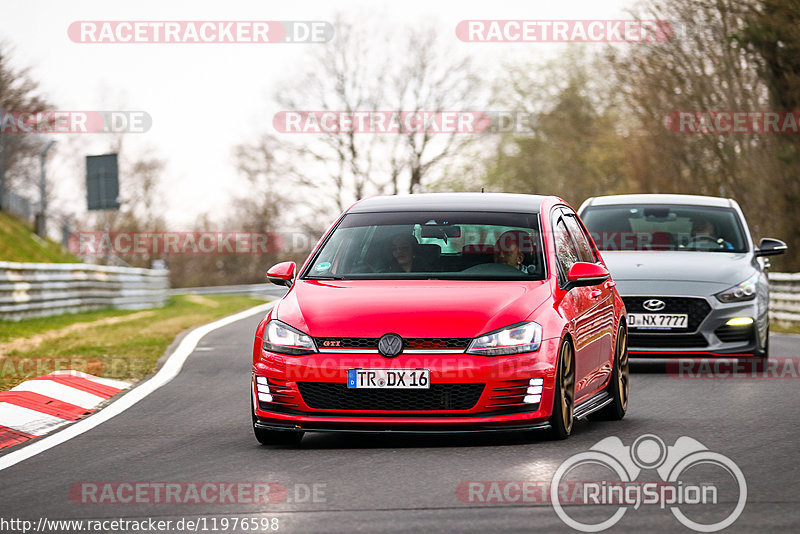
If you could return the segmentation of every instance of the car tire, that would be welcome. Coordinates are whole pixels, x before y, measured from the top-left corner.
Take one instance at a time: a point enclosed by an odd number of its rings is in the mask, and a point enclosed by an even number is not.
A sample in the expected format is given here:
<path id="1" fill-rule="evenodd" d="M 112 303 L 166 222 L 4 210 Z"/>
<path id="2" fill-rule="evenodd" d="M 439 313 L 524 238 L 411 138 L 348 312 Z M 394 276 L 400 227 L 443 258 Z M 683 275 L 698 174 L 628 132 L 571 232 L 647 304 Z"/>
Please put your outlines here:
<path id="1" fill-rule="evenodd" d="M 629 361 L 627 341 L 627 330 L 624 324 L 620 324 L 617 336 L 617 343 L 615 347 L 613 369 L 609 385 L 607 390 L 613 399 L 611 403 L 596 412 L 589 415 L 587 419 L 598 421 L 622 420 L 627 410 L 629 391 Z"/>
<path id="2" fill-rule="evenodd" d="M 752 366 L 752 370 L 756 372 L 763 372 L 767 368 L 769 357 L 769 325 L 766 332 L 766 338 L 763 349 L 756 347 L 751 355 L 744 357 L 737 358 L 737 362 L 745 363 L 748 367 Z"/>
<path id="3" fill-rule="evenodd" d="M 765 337 L 766 337 L 763 349 L 758 350 L 755 355 L 765 361 L 769 358 L 769 337 L 770 333 L 769 326 L 767 326 L 766 333 Z"/>
<path id="4" fill-rule="evenodd" d="M 271 445 L 298 446 L 302 439 L 304 432 L 300 431 L 277 431 L 262 429 L 255 426 L 257 419 L 254 410 L 253 401 L 251 397 L 251 414 L 254 434 L 258 442 L 263 445 Z"/>
<path id="5" fill-rule="evenodd" d="M 754 367 L 754 371 L 761 373 L 767 369 L 769 357 L 769 325 L 766 331 L 766 338 L 763 349 L 758 349 L 753 353 L 753 357 L 748 359 Z"/>
<path id="6" fill-rule="evenodd" d="M 558 363 L 554 391 L 553 411 L 549 422 L 551 426 L 550 435 L 552 439 L 561 440 L 566 439 L 571 434 L 574 421 L 574 351 L 569 340 L 565 339 L 562 343 L 559 352 Z"/>

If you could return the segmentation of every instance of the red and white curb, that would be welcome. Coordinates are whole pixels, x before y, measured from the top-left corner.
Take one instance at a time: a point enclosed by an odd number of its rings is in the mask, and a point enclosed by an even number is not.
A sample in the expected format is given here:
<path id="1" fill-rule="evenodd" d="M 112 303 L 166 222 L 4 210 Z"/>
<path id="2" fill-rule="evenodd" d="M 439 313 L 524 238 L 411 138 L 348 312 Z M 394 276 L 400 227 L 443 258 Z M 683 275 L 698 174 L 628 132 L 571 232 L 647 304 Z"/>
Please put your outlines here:
<path id="1" fill-rule="evenodd" d="M 0 392 L 0 449 L 18 444 L 35 437 L 42 436 L 64 425 L 82 418 L 94 412 L 99 405 L 131 385 L 127 382 L 98 377 L 77 371 L 58 371 L 23 382 L 11 390 Z"/>
<path id="2" fill-rule="evenodd" d="M 68 426 L 59 432 L 37 440 L 22 447 L 18 447 L 0 456 L 0 471 L 6 469 L 59 445 L 88 431 L 122 413 L 155 391 L 168 383 L 178 375 L 185 361 L 194 350 L 201 339 L 210 332 L 258 313 L 265 313 L 279 301 L 272 301 L 226 317 L 194 329 L 185 336 L 155 375 L 140 383 L 130 391 L 95 413 Z"/>

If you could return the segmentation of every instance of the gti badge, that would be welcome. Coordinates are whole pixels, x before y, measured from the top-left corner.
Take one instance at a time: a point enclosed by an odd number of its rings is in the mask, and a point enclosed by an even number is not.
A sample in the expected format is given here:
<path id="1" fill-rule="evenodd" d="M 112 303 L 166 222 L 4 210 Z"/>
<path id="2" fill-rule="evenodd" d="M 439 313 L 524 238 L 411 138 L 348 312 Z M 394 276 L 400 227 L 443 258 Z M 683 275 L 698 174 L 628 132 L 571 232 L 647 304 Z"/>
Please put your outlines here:
<path id="1" fill-rule="evenodd" d="M 650 311 L 655 312 L 663 310 L 666 306 L 665 302 L 661 300 L 657 299 L 651 299 L 644 301 L 643 306 L 646 310 Z"/>
<path id="2" fill-rule="evenodd" d="M 382 336 L 378 342 L 378 350 L 381 355 L 387 358 L 393 358 L 399 355 L 403 348 L 403 340 L 398 334 L 390 333 Z"/>

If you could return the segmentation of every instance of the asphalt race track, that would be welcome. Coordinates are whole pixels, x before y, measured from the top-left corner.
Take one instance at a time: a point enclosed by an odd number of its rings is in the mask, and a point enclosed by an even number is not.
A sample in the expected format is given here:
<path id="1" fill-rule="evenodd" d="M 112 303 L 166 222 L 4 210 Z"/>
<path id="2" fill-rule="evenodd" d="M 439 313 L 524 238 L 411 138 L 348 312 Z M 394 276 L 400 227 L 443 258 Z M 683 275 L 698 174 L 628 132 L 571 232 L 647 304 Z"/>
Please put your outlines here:
<path id="1" fill-rule="evenodd" d="M 653 433 L 669 446 L 685 435 L 731 460 L 745 475 L 747 491 L 745 509 L 725 532 L 794 532 L 800 524 L 800 471 L 797 467 L 800 438 L 800 377 L 770 378 L 680 378 L 667 373 L 663 362 L 633 362 L 629 412 L 622 422 L 577 422 L 572 438 L 552 443 L 539 434 L 420 435 L 384 434 L 306 434 L 300 449 L 261 447 L 252 436 L 249 411 L 250 351 L 257 315 L 211 332 L 201 342 L 177 378 L 120 415 L 71 440 L 0 472 L 0 517 L 31 520 L 106 519 L 200 520 L 196 531 L 265 532 L 274 524 L 279 532 L 575 532 L 561 520 L 540 490 L 519 498 L 519 483 L 527 481 L 537 488 L 551 481 L 559 465 L 576 453 L 584 453 L 603 438 L 616 436 L 628 447 L 640 436 Z M 128 501 L 133 493 L 119 484 L 181 483 L 181 488 L 211 483 L 218 488 L 238 482 L 237 488 L 269 484 L 269 503 L 249 504 L 252 494 L 232 492 L 233 500 L 211 496 L 198 502 L 184 493 L 178 503 L 150 495 L 140 503 L 109 502 L 121 496 Z M 715 484 L 718 491 L 717 505 L 683 505 L 682 512 L 698 522 L 715 523 L 734 511 L 739 489 L 732 474 L 708 464 L 690 468 L 680 480 Z M 636 509 L 630 505 L 612 531 L 690 532 L 667 507 L 647 503 Z M 597 523 L 612 516 L 619 506 L 577 505 L 563 507 L 577 520 Z M 800 337 L 772 335 L 772 358 L 796 357 Z M 644 469 L 637 480 L 660 481 L 657 471 Z M 104 487 L 118 492 L 96 504 L 90 500 L 101 496 Z M 241 520 L 256 520 L 258 528 L 242 528 Z M 185 522 L 175 532 L 190 531 Z"/>

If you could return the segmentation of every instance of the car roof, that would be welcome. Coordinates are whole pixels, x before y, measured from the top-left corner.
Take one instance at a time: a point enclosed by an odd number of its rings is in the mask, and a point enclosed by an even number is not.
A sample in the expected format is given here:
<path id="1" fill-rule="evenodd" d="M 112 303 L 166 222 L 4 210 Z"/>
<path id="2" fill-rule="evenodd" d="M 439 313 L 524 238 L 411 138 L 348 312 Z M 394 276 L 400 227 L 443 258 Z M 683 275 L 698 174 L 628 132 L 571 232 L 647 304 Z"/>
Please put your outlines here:
<path id="1" fill-rule="evenodd" d="M 536 195 L 501 193 L 484 193 L 461 192 L 457 193 L 433 193 L 406 195 L 380 196 L 373 197 L 362 200 L 353 205 L 347 212 L 358 213 L 408 211 L 426 211 L 430 210 L 445 211 L 483 211 L 506 212 L 538 213 L 544 200 L 549 198 L 555 200 L 559 200 L 554 197 Z"/>
<path id="2" fill-rule="evenodd" d="M 601 206 L 627 204 L 666 204 L 689 205 L 716 207 L 735 207 L 736 204 L 734 200 L 727 198 L 696 195 L 672 194 L 626 194 L 622 195 L 613 195 L 593 197 L 586 200 L 581 207 L 581 210 L 589 206 Z"/>

